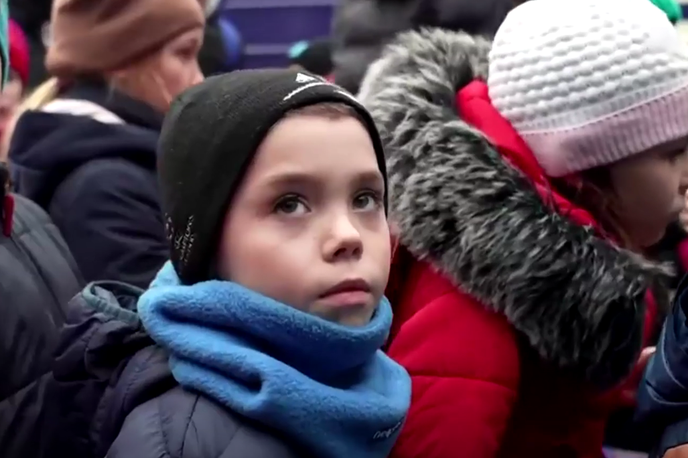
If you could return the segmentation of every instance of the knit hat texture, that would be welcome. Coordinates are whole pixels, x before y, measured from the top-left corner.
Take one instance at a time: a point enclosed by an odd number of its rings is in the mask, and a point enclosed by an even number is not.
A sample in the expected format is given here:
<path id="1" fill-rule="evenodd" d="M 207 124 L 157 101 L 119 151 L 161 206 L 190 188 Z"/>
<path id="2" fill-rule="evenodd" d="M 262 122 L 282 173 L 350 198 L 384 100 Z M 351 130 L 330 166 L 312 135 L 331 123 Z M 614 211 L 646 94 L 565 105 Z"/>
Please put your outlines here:
<path id="1" fill-rule="evenodd" d="M 273 126 L 290 111 L 310 105 L 330 102 L 343 104 L 354 109 L 369 132 L 375 149 L 380 170 L 386 178 L 385 162 L 381 141 L 373 121 L 366 109 L 351 95 L 339 87 L 307 73 L 288 70 L 265 69 L 238 71 L 209 78 L 202 83 L 186 91 L 174 101 L 164 123 L 159 143 L 159 176 L 162 207 L 165 215 L 166 231 L 171 247 L 171 260 L 179 277 L 186 285 L 215 278 L 216 253 L 226 213 L 233 197 L 260 144 Z"/>
<path id="2" fill-rule="evenodd" d="M 190 30 L 204 27 L 205 21 L 203 6 L 206 1 L 192 0 L 55 0 L 53 4 L 51 27 L 51 42 L 46 54 L 46 68 L 51 75 L 66 78 L 121 69 L 159 49 L 172 39 Z"/>
<path id="3" fill-rule="evenodd" d="M 558 177 L 615 162 L 688 135 L 688 50 L 663 12 L 647 0 L 531 0 L 514 9 L 508 16 L 496 34 L 490 56 L 488 84 L 490 97 L 495 108 L 507 119 L 526 142 L 548 175 Z"/>

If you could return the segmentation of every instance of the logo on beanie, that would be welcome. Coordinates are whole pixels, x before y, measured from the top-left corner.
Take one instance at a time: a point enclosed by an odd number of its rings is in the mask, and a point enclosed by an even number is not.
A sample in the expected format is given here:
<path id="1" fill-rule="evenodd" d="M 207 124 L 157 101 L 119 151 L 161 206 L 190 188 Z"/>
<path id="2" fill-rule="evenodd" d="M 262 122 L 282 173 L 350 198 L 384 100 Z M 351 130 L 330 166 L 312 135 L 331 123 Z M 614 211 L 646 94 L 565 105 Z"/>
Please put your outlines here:
<path id="1" fill-rule="evenodd" d="M 168 242 L 170 242 L 174 251 L 176 252 L 178 261 L 181 266 L 186 265 L 195 240 L 194 227 L 194 219 L 193 215 L 188 218 L 183 233 L 177 233 L 171 217 L 168 214 L 166 217 L 165 228 Z"/>
<path id="2" fill-rule="evenodd" d="M 299 83 L 308 83 L 318 81 L 318 79 L 312 76 L 301 73 L 298 73 L 296 78 L 296 82 Z"/>
<path id="3" fill-rule="evenodd" d="M 301 73 L 298 73 L 296 77 L 295 82 L 303 85 L 287 94 L 283 99 L 283 101 L 287 101 L 302 92 L 310 89 L 316 87 L 324 86 L 332 88 L 337 93 L 345 96 L 354 102 L 359 104 L 358 100 L 352 95 L 344 91 L 340 87 L 321 78 Z"/>

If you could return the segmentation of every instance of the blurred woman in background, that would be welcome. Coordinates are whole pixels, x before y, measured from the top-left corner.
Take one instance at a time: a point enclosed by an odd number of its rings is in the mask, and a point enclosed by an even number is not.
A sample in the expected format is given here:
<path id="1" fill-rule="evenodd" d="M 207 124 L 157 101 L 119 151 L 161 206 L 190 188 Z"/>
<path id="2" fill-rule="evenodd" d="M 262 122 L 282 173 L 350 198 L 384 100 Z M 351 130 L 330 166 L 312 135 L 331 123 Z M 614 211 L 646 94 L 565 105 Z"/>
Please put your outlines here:
<path id="1" fill-rule="evenodd" d="M 25 102 L 27 111 L 20 115 L 13 134 L 9 154 L 16 191 L 30 198 L 47 210 L 65 238 L 86 280 L 111 279 L 146 287 L 167 257 L 163 220 L 159 207 L 156 174 L 156 146 L 163 117 L 173 97 L 203 79 L 196 57 L 202 44 L 205 20 L 202 4 L 195 0 L 58 0 L 54 3 L 51 21 L 51 43 L 46 58 L 46 66 L 52 78 L 39 87 Z"/>

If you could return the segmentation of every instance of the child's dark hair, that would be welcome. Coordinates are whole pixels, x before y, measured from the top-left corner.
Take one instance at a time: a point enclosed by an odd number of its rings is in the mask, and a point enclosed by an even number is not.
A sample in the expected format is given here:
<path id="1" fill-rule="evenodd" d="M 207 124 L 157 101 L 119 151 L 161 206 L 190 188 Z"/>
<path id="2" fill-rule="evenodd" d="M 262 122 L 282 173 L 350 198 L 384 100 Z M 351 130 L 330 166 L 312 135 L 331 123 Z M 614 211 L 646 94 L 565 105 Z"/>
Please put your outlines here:
<path id="1" fill-rule="evenodd" d="M 625 248 L 633 250 L 641 249 L 635 245 L 622 225 L 619 215 L 619 204 L 613 186 L 609 167 L 597 167 L 579 173 L 574 177 L 549 179 L 555 190 L 572 203 L 589 212 L 600 225 L 604 232 Z"/>
<path id="2" fill-rule="evenodd" d="M 337 119 L 351 117 L 363 121 L 361 117 L 355 109 L 345 104 L 333 102 L 326 102 L 306 106 L 304 107 L 292 110 L 285 116 L 288 117 L 300 115 L 323 117 L 329 119 Z"/>

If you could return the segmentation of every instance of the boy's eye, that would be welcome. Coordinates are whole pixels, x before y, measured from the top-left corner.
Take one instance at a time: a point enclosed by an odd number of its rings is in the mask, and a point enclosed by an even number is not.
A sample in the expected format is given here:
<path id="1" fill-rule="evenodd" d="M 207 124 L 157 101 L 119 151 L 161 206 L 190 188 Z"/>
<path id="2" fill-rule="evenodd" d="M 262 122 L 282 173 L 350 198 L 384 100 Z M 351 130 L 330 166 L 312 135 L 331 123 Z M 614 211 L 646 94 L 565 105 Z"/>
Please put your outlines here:
<path id="1" fill-rule="evenodd" d="M 366 191 L 357 195 L 354 199 L 354 208 L 358 210 L 365 211 L 374 210 L 380 208 L 382 200 L 380 194 L 373 191 Z"/>
<path id="2" fill-rule="evenodd" d="M 306 205 L 300 197 L 296 196 L 285 196 L 279 200 L 276 204 L 274 208 L 274 212 L 279 213 L 290 215 L 300 215 L 310 211 Z"/>

